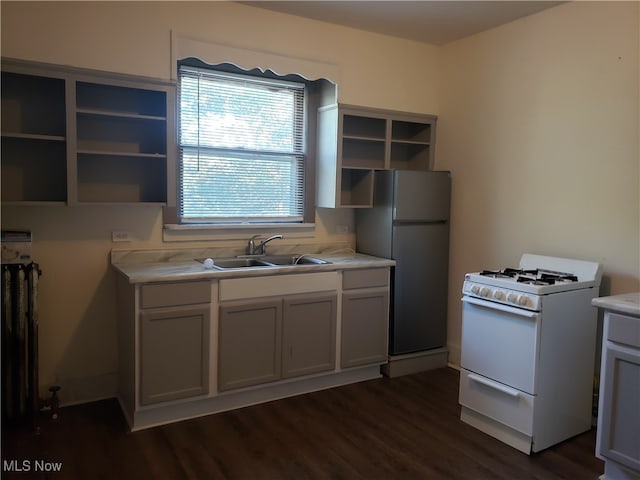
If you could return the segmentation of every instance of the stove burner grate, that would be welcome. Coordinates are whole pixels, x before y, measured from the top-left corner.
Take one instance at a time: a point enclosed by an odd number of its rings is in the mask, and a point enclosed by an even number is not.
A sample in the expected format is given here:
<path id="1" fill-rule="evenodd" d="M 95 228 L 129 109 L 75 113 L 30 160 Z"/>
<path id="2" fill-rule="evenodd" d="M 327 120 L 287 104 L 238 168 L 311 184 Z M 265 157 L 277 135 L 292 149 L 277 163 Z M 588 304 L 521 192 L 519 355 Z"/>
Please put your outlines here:
<path id="1" fill-rule="evenodd" d="M 553 279 L 557 281 L 563 281 L 576 282 L 578 281 L 578 277 L 574 275 L 569 274 L 557 273 L 559 274 L 553 273 L 541 273 L 541 278 L 544 279 Z"/>
<path id="2" fill-rule="evenodd" d="M 578 277 L 574 275 L 565 273 L 536 269 L 530 269 L 506 268 L 501 270 L 482 270 L 479 275 L 495 278 L 511 278 L 520 283 L 535 285 L 552 285 L 558 282 L 578 282 Z"/>
<path id="3" fill-rule="evenodd" d="M 511 274 L 507 272 L 503 271 L 498 271 L 484 270 L 480 272 L 481 277 L 482 276 L 487 276 L 495 278 L 512 278 L 516 275 L 515 274 Z"/>
<path id="4" fill-rule="evenodd" d="M 556 280 L 555 278 L 537 278 L 524 276 L 520 276 L 516 279 L 518 283 L 522 283 L 534 285 L 551 285 L 555 284 Z"/>

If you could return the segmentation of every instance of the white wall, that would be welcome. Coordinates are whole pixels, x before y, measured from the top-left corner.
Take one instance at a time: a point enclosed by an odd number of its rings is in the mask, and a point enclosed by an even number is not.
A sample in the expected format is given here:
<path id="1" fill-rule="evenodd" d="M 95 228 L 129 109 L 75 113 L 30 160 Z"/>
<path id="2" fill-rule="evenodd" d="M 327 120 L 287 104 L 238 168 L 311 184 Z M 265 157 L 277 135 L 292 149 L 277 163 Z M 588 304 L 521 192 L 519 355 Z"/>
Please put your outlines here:
<path id="1" fill-rule="evenodd" d="M 426 113 L 438 113 L 439 50 L 435 47 L 368 33 L 227 2 L 3 2 L 1 24 L 2 56 L 168 79 L 172 76 L 170 37 L 172 31 L 215 43 L 337 65 L 340 74 L 339 100 L 344 103 Z M 2 228 L 31 228 L 34 238 L 33 253 L 43 272 L 40 288 L 40 331 L 41 385 L 62 384 L 62 400 L 69 402 L 114 395 L 117 371 L 114 273 L 109 269 L 108 254 L 111 248 L 177 248 L 206 245 L 241 245 L 240 241 L 218 241 L 163 244 L 161 210 L 155 207 L 84 206 L 80 207 L 2 207 Z M 353 210 L 322 210 L 317 211 L 317 227 L 313 237 L 290 242 L 356 242 L 353 234 L 336 234 L 336 225 L 348 225 L 353 232 Z M 129 230 L 135 240 L 129 244 L 111 244 L 110 231 Z"/>
<path id="2" fill-rule="evenodd" d="M 442 50 L 442 69 L 437 166 L 452 171 L 453 185 L 451 259 L 448 338 L 452 363 L 459 363 L 460 325 L 460 290 L 465 272 L 516 265 L 522 252 L 597 260 L 604 265 L 603 294 L 640 291 L 639 86 L 638 2 L 576 2 L 563 5 L 445 46 Z"/>

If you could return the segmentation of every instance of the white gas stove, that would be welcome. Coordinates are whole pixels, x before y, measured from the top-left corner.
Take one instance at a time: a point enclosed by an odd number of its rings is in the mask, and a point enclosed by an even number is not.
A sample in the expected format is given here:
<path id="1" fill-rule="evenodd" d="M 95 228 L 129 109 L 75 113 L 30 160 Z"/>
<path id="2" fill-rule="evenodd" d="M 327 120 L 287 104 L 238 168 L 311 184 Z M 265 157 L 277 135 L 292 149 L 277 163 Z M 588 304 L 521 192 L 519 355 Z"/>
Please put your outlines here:
<path id="1" fill-rule="evenodd" d="M 596 339 L 597 313 L 590 301 L 598 295 L 602 269 L 599 263 L 529 254 L 523 254 L 518 267 L 467 273 L 463 286 L 460 394 L 461 419 L 525 453 L 536 452 L 591 428 L 592 392 Z"/>
<path id="2" fill-rule="evenodd" d="M 539 312 L 542 307 L 542 296 L 566 291 L 590 288 L 600 284 L 601 274 L 601 267 L 599 263 L 529 254 L 524 254 L 521 258 L 519 267 L 496 270 L 487 270 L 466 274 L 462 294 L 495 302 Z"/>

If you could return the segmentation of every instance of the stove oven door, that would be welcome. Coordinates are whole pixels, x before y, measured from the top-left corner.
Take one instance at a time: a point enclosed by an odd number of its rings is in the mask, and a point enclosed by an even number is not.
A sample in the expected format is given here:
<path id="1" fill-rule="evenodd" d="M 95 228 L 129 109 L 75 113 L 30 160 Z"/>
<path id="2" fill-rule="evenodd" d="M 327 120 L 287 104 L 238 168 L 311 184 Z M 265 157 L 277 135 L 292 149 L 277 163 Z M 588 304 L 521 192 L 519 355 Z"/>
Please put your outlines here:
<path id="1" fill-rule="evenodd" d="M 461 365 L 464 369 L 505 385 L 532 395 L 536 395 L 536 370 L 540 332 L 540 313 L 466 296 L 463 297 L 462 326 Z"/>

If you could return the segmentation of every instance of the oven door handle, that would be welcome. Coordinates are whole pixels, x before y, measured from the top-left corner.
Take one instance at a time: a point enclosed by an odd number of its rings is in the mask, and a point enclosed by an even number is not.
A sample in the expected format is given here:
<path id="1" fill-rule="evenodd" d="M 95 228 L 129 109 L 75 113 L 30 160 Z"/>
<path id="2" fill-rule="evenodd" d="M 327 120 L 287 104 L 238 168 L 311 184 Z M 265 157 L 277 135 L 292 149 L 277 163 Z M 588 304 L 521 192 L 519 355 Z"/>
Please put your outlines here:
<path id="1" fill-rule="evenodd" d="M 518 308 L 512 307 L 498 303 L 477 299 L 473 297 L 465 296 L 461 298 L 463 302 L 486 308 L 500 311 L 532 319 L 537 318 L 539 314 L 539 312 Z"/>
<path id="2" fill-rule="evenodd" d="M 515 398 L 519 397 L 522 394 L 519 390 L 491 381 L 473 373 L 468 373 L 467 376 L 468 379 L 480 384 L 488 387 Z"/>

